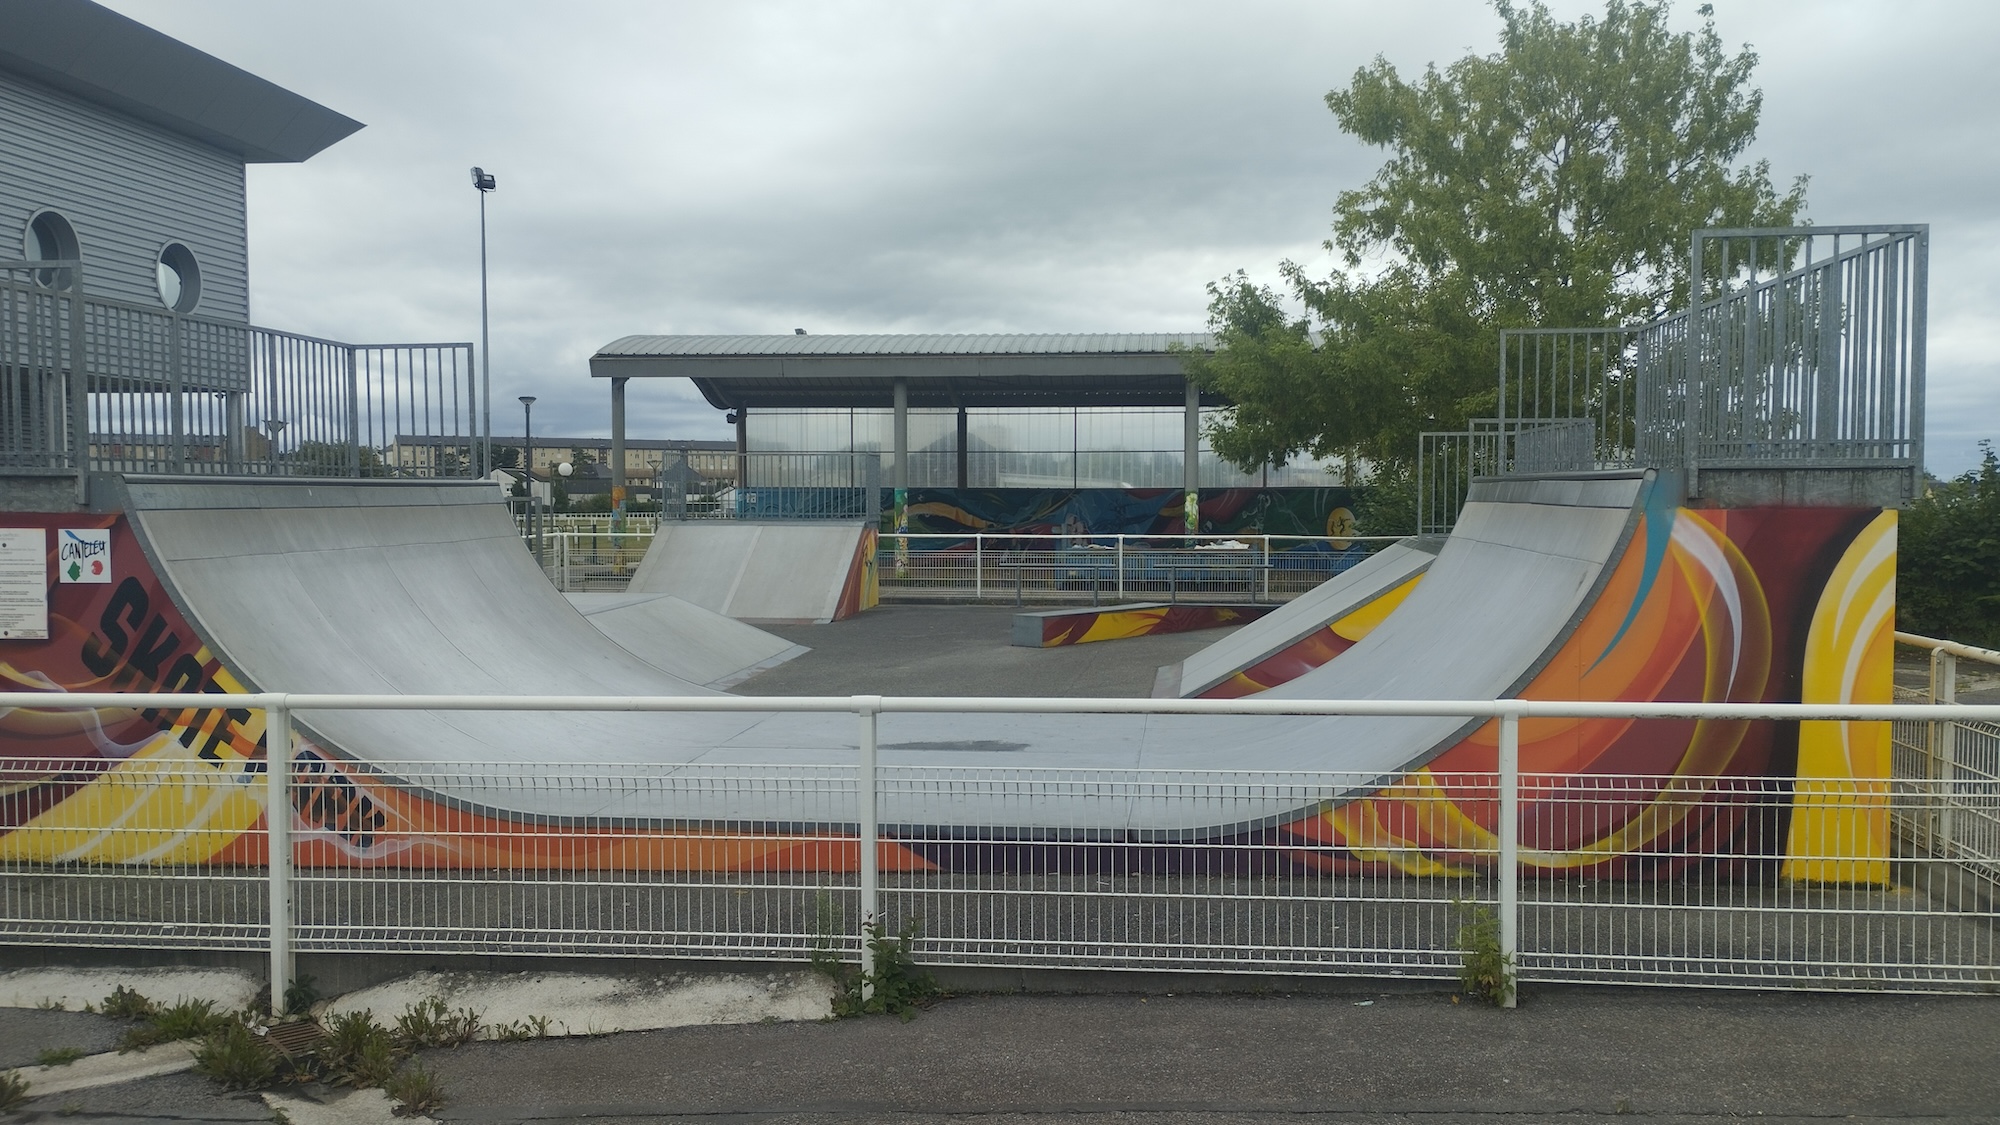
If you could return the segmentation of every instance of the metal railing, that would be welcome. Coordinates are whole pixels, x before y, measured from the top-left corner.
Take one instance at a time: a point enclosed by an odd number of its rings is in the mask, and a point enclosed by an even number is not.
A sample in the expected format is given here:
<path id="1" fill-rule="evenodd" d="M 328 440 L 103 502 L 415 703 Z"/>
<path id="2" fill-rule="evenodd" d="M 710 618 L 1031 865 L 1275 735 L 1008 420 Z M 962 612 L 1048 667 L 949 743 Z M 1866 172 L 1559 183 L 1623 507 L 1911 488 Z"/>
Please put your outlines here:
<path id="1" fill-rule="evenodd" d="M 1454 943 L 1469 907 L 1487 906 L 1521 979 L 1828 989 L 2000 990 L 1993 898 L 1965 892 L 1963 865 L 1900 837 L 1896 854 L 1857 859 L 1853 828 L 1876 816 L 1920 819 L 1994 789 L 1968 776 L 1917 786 L 1883 780 L 1522 773 L 1521 724 L 1559 719 L 2000 722 L 2000 706 L 1600 703 L 1534 701 L 365 696 L 231 695 L 228 722 L 265 715 L 264 745 L 290 749 L 295 714 L 325 710 L 795 712 L 853 715 L 858 750 L 852 765 L 418 764 L 361 772 L 310 747 L 272 756 L 4 763 L 10 794 L 58 784 L 87 806 L 12 829 L 0 875 L 0 943 L 265 950 L 280 1004 L 298 951 L 803 959 L 820 949 L 869 962 L 868 930 L 917 933 L 919 960 L 970 965 L 1452 977 L 1463 955 Z M 882 724 L 911 713 L 1000 714 L 1291 715 L 1462 716 L 1496 721 L 1498 771 L 1388 778 L 1345 773 L 883 766 Z M 220 701 L 212 695 L 47 694 L 31 701 L 43 712 L 149 705 L 198 729 Z M 1104 830 L 981 831 L 968 808 L 1101 810 Z M 1420 845 L 1382 829 L 1336 838 L 1341 803 L 1358 798 L 1447 830 Z M 504 813 L 550 790 L 586 794 L 603 813 L 554 823 Z M 741 822 L 703 812 L 751 793 L 784 802 L 785 823 Z M 1781 830 L 1788 811 L 1817 808 L 1823 837 L 1799 829 Z M 426 792 L 452 794 L 421 822 L 409 812 Z M 1624 824 L 1673 827 L 1617 846 Z M 1147 831 L 1125 826 L 1147 822 L 1240 827 Z"/>
<path id="2" fill-rule="evenodd" d="M 1694 282 L 1690 309 L 1641 326 L 1508 330 L 1501 332 L 1497 419 L 1474 421 L 1465 432 L 1423 434 L 1418 452 L 1420 534 L 1448 531 L 1472 476 L 1638 467 L 1685 470 L 1694 495 L 1702 469 L 1788 467 L 1908 469 L 1913 491 L 1921 474 L 1927 315 L 1928 227 L 1917 225 L 1700 230 L 1691 236 L 1689 267 Z"/>
<path id="3" fill-rule="evenodd" d="M 1692 377 L 1683 432 L 1683 463 L 1693 468 L 1734 464 L 1908 464 L 1915 470 L 1922 464 L 1923 402 L 1926 341 L 1928 227 L 1903 225 L 1697 231 L 1691 239 L 1694 320 L 1686 350 Z"/>
<path id="4" fill-rule="evenodd" d="M 2000 891 L 2000 723 L 1945 718 L 1926 722 L 1907 721 L 1894 724 L 1893 743 L 1899 784 L 1925 797 L 1921 804 L 1899 817 L 1899 827 L 1922 851 L 1951 858 L 1982 877 L 1994 891 Z M 1930 654 L 1930 678 L 1923 692 L 1898 691 L 1901 696 L 1928 704 L 1956 705 L 1961 659 L 2000 667 L 2000 652 L 1899 632 L 1896 643 L 1925 650 Z"/>
<path id="5" fill-rule="evenodd" d="M 478 475 L 477 394 L 470 343 L 348 344 L 86 294 L 80 263 L 0 262 L 0 386 L 8 410 L 0 426 L 0 467 L 18 471 L 354 477 L 461 477 Z M 397 442 L 399 434 L 460 440 L 423 449 Z"/>
<path id="6" fill-rule="evenodd" d="M 1450 532 L 1476 478 L 1511 473 L 1555 473 L 1585 471 L 1608 467 L 1601 457 L 1603 452 L 1593 420 L 1586 418 L 1557 417 L 1536 419 L 1472 419 L 1465 431 L 1430 431 L 1419 434 L 1419 454 L 1416 465 L 1417 525 L 1418 535 L 1442 535 Z"/>
<path id="7" fill-rule="evenodd" d="M 1374 550 L 1401 537 L 1330 538 L 1309 536 L 1200 534 L 1195 536 L 947 534 L 883 532 L 878 553 L 879 588 L 884 599 L 1006 601 L 1022 604 L 1113 604 L 1130 601 L 1266 602 L 1290 600 L 1365 559 Z"/>
<path id="8" fill-rule="evenodd" d="M 1104 535 L 1098 536 L 882 533 L 877 555 L 881 596 L 894 601 L 975 601 L 1026 604 L 1113 604 L 1132 600 L 1262 602 L 1286 601 L 1313 588 L 1400 537 L 1234 536 L 1204 533 L 1189 547 L 1185 536 Z M 530 529 L 516 517 L 524 542 L 560 591 L 609 592 L 625 589 L 656 536 L 655 521 L 630 520 L 614 531 L 609 517 L 550 516 L 550 526 Z M 907 541 L 908 552 L 897 552 L 897 541 Z"/>

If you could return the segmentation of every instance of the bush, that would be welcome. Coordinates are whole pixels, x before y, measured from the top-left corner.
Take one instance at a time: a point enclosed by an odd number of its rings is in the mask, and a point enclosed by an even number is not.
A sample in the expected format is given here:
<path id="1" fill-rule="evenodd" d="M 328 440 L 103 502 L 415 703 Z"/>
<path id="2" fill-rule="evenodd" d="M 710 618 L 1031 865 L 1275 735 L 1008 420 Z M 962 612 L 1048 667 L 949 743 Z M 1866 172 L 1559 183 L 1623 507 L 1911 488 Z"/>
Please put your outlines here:
<path id="1" fill-rule="evenodd" d="M 1986 647 L 2000 647 L 2000 463 L 1990 441 L 1982 441 L 1980 466 L 1928 490 L 1900 517 L 1897 608 L 1898 626 L 1905 631 Z"/>
<path id="2" fill-rule="evenodd" d="M 240 1021 L 229 1019 L 196 1050 L 193 1057 L 195 1072 L 213 1080 L 227 1089 L 236 1090 L 262 1089 L 277 1081 L 279 1067 L 278 1060 L 262 1041 Z"/>

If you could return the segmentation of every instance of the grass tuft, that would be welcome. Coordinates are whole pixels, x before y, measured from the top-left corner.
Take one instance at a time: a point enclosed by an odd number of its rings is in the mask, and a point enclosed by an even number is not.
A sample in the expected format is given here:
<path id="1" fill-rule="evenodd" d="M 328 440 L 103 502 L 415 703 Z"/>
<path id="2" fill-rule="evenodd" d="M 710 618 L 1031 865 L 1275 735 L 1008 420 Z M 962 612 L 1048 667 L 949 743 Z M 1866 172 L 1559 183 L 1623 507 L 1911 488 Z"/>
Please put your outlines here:
<path id="1" fill-rule="evenodd" d="M 37 1065 L 44 1067 L 67 1066 L 80 1059 L 87 1057 L 88 1052 L 80 1048 L 72 1047 L 43 1049 L 37 1056 Z"/>
<path id="2" fill-rule="evenodd" d="M 397 1104 L 395 1111 L 398 1115 L 413 1115 L 431 1112 L 443 1107 L 446 1100 L 444 1090 L 434 1075 L 417 1065 L 413 1065 L 396 1074 L 384 1084 L 384 1090 Z"/>

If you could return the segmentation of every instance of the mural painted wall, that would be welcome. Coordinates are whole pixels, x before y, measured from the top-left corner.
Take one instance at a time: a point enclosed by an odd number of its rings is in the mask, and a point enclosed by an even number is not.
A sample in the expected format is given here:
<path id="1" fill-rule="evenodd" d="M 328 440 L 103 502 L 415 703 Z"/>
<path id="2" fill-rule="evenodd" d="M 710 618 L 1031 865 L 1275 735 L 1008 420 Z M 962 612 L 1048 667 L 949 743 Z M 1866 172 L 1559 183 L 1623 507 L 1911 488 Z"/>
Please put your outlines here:
<path id="1" fill-rule="evenodd" d="M 1895 514 L 1869 509 L 1666 510 L 1650 511 L 1575 632 L 1521 694 L 1538 699 L 1888 701 L 1894 598 Z M 1552 876 L 1669 877 L 1693 851 L 1724 867 L 1767 866 L 1785 877 L 1837 883 L 1878 883 L 1888 878 L 1887 724 L 1532 720 L 1522 726 L 1522 763 L 1531 790 L 1523 815 L 1523 862 Z M 259 864 L 263 858 L 263 715 L 218 697 L 216 708 L 169 712 L 130 707 L 78 714 L 0 707 L 0 859 L 36 862 Z M 852 870 L 858 857 L 853 840 L 723 830 L 695 832 L 541 826 L 443 804 L 299 738 L 292 816 L 302 864 L 723 870 Z M 1027 871 L 1097 865 L 1108 871 L 1199 871 L 1260 866 L 1290 870 L 1428 872 L 1477 869 L 1493 848 L 1497 807 L 1491 785 L 1498 735 L 1491 723 L 1372 795 L 1245 835 L 1168 847 L 1042 845 L 1031 842 L 883 843 L 879 856 L 886 870 Z M 56 582 L 54 547 L 49 556 L 50 638 L 0 642 L 0 682 L 9 692 L 186 690 L 226 695 L 244 690 L 184 619 L 148 569 L 124 518 L 2 516 L 5 525 L 109 529 L 114 573 L 100 586 Z M 1656 775 L 1637 789 L 1611 775 Z M 1811 787 L 1791 782 L 1799 776 L 1834 779 Z"/>
<path id="2" fill-rule="evenodd" d="M 1266 605 L 1199 605 L 1144 604 L 1087 609 L 1063 610 L 1015 615 L 1014 644 L 1029 647 L 1052 647 L 1108 641 L 1151 635 L 1183 632 L 1239 625 L 1261 617 L 1277 607 Z M 1032 643 L 1023 639 L 1023 621 L 1029 622 L 1036 639 Z"/>

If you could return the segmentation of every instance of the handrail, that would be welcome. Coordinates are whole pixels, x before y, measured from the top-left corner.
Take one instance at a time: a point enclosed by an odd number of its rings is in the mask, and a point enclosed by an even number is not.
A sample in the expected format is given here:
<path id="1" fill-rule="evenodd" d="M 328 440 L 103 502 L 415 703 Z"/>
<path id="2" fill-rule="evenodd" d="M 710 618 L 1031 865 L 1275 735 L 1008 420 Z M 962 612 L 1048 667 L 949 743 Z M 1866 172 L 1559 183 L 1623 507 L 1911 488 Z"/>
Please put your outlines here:
<path id="1" fill-rule="evenodd" d="M 1697 719 L 1812 721 L 2000 721 L 2000 705 L 1729 702 L 1363 699 L 1169 699 L 1114 697 L 1039 698 L 1021 697 L 773 696 L 669 696 L 251 693 L 22 693 L 6 695 L 13 709 L 69 711 L 142 706 L 162 710 L 215 710 L 221 707 L 280 708 L 287 710 L 719 712 L 1071 714 L 1241 715 L 1345 715 L 1389 717 Z"/>
<path id="2" fill-rule="evenodd" d="M 1897 644 L 1934 651 L 1941 651 L 1952 655 L 1990 664 L 2000 665 L 2000 651 L 1981 648 L 1952 641 L 1898 631 L 1893 636 Z"/>

